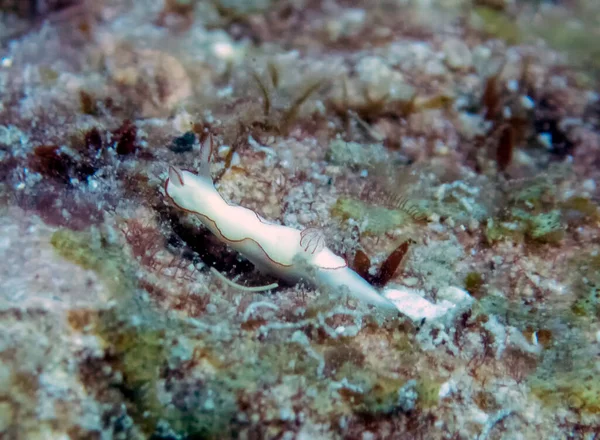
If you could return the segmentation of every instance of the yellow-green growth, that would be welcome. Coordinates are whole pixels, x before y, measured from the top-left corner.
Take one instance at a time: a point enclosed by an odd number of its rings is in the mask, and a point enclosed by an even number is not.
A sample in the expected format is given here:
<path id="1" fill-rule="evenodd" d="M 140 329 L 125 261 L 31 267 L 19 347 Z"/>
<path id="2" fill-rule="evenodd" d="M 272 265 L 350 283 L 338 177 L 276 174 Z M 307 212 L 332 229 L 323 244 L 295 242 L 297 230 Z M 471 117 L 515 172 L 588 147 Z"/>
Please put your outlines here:
<path id="1" fill-rule="evenodd" d="M 513 208 L 504 220 L 489 218 L 485 229 L 486 240 L 490 243 L 505 240 L 517 242 L 521 242 L 525 237 L 535 242 L 542 243 L 558 243 L 564 237 L 565 227 L 562 222 L 562 214 L 560 210 L 552 210 L 548 212 L 532 213 L 519 208 Z"/>
<path id="2" fill-rule="evenodd" d="M 374 373 L 368 382 L 369 386 L 362 395 L 356 397 L 353 402 L 353 410 L 358 413 L 375 415 L 390 414 L 398 410 L 398 392 L 406 381 L 402 379 L 394 379 L 382 377 L 377 377 Z M 368 372 L 363 372 L 363 375 L 368 375 Z"/>
<path id="3" fill-rule="evenodd" d="M 494 315 L 508 322 L 520 330 L 524 330 L 530 326 L 537 328 L 543 327 L 543 323 L 546 316 L 541 312 L 529 306 L 526 306 L 519 301 L 510 301 L 503 296 L 491 295 L 487 295 L 474 304 L 473 310 L 474 314 L 483 316 Z"/>
<path id="4" fill-rule="evenodd" d="M 109 243 L 97 232 L 78 232 L 60 229 L 51 236 L 51 244 L 61 256 L 87 269 L 95 271 L 111 290 L 117 301 L 116 307 L 100 312 L 95 332 L 107 344 L 108 361 L 113 370 L 122 373 L 123 381 L 120 387 L 125 391 L 124 399 L 131 404 L 131 417 L 149 438 L 153 434 L 159 421 L 165 422 L 178 435 L 214 439 L 229 437 L 230 425 L 237 408 L 234 392 L 221 378 L 215 377 L 202 384 L 192 380 L 189 386 L 198 386 L 198 393 L 188 392 L 198 398 L 198 407 L 182 409 L 161 401 L 161 390 L 163 375 L 168 368 L 171 355 L 171 342 L 185 335 L 185 325 L 177 319 L 167 319 L 150 304 L 139 305 L 136 295 L 136 284 L 126 257 L 118 246 Z M 197 340 L 197 352 L 201 349 L 206 359 L 211 351 L 203 347 Z"/>
<path id="5" fill-rule="evenodd" d="M 571 310 L 576 316 L 587 318 L 600 319 L 600 254 L 597 249 L 595 253 L 579 256 L 573 259 L 570 263 L 572 278 L 572 283 L 573 291 L 577 294 L 578 298 L 572 305 Z"/>
<path id="6" fill-rule="evenodd" d="M 469 272 L 466 276 L 464 282 L 465 289 L 471 294 L 479 298 L 481 294 L 481 289 L 484 283 L 483 277 L 480 273 L 476 272 Z"/>
<path id="7" fill-rule="evenodd" d="M 553 211 L 532 216 L 528 219 L 527 230 L 527 235 L 532 239 L 539 242 L 550 243 L 558 243 L 564 236 L 564 227 L 561 221 L 561 212 L 558 210 L 551 210 Z"/>
<path id="8" fill-rule="evenodd" d="M 175 321 L 163 322 L 158 315 L 154 321 L 145 318 L 143 324 L 134 324 L 118 318 L 110 311 L 103 319 L 98 333 L 111 347 L 110 363 L 113 369 L 122 373 L 123 379 L 122 387 L 127 391 L 126 395 L 132 404 L 131 415 L 134 420 L 148 436 L 153 434 L 159 422 L 165 423 L 178 435 L 212 439 L 228 437 L 232 418 L 237 410 L 237 404 L 232 390 L 218 377 L 212 377 L 207 381 L 190 380 L 186 387 L 192 388 L 196 387 L 198 391 L 184 390 L 185 395 L 196 400 L 196 404 L 183 408 L 173 405 L 161 398 L 164 374 L 170 367 L 169 363 L 172 342 L 182 335 L 185 330 Z M 210 350 L 206 348 L 198 341 L 194 355 L 208 359 L 212 358 Z"/>
<path id="9" fill-rule="evenodd" d="M 347 142 L 341 139 L 335 139 L 330 142 L 325 159 L 335 164 L 348 166 L 354 168 L 372 168 L 378 165 L 384 164 L 389 162 L 390 158 L 389 154 L 383 144 L 365 144 L 354 142 Z"/>
<path id="10" fill-rule="evenodd" d="M 593 31 L 598 25 L 599 8 L 597 4 L 582 8 L 580 1 L 576 8 L 572 8 L 572 17 L 554 16 L 548 13 L 539 14 L 539 24 L 532 26 L 529 20 L 526 26 L 519 26 L 518 22 L 503 11 L 488 7 L 480 7 L 474 8 L 471 21 L 476 27 L 493 36 L 514 44 L 529 39 L 544 39 L 549 46 L 556 50 L 564 52 L 575 66 L 584 68 L 592 75 L 600 70 L 600 51 L 597 41 L 597 36 Z M 578 26 L 571 25 L 574 20 Z"/>
<path id="11" fill-rule="evenodd" d="M 153 432 L 159 418 L 166 418 L 165 409 L 159 400 L 158 391 L 158 382 L 160 378 L 160 369 L 165 368 L 164 332 L 159 330 L 127 328 L 124 324 L 122 328 L 101 328 L 100 335 L 110 344 L 113 357 L 111 368 L 122 373 L 123 377 L 123 386 L 130 392 L 136 408 L 133 415 L 134 420 L 142 427 L 143 431 L 149 434 Z"/>
<path id="12" fill-rule="evenodd" d="M 474 9 L 474 14 L 473 21 L 475 22 L 479 21 L 482 25 L 483 31 L 493 36 L 504 40 L 513 45 L 522 39 L 522 32 L 519 28 L 514 19 L 501 11 L 487 7 L 478 7 Z"/>
<path id="13" fill-rule="evenodd" d="M 98 230 L 94 230 L 86 232 L 79 232 L 66 229 L 61 229 L 53 233 L 50 242 L 56 252 L 64 258 L 86 269 L 95 271 L 103 280 L 114 294 L 118 295 L 134 287 L 133 277 L 128 271 L 129 266 L 121 248 L 115 245 L 108 243 Z"/>
<path id="14" fill-rule="evenodd" d="M 576 300 L 571 309 L 577 316 L 586 317 L 594 317 L 600 320 L 600 291 L 597 286 L 590 289 L 589 293 L 585 296 Z"/>
<path id="15" fill-rule="evenodd" d="M 565 211 L 572 211 L 576 212 L 585 217 L 594 220 L 600 219 L 600 211 L 598 205 L 591 200 L 589 197 L 574 196 L 562 203 L 561 208 Z"/>
<path id="16" fill-rule="evenodd" d="M 530 381 L 531 391 L 545 404 L 552 407 L 558 407 L 563 406 L 566 402 L 569 407 L 573 408 L 585 413 L 596 414 L 600 414 L 600 381 L 598 377 L 598 373 L 592 365 L 588 369 L 572 371 L 558 374 L 546 380 L 535 378 Z"/>
<path id="17" fill-rule="evenodd" d="M 542 37 L 552 47 L 557 50 L 562 51 L 568 56 L 570 61 L 575 65 L 586 69 L 591 73 L 597 73 L 600 69 L 600 50 L 597 39 L 597 34 L 593 30 L 598 28 L 598 17 L 600 13 L 600 9 L 596 4 L 596 10 L 584 11 L 579 12 L 575 18 L 578 22 L 577 26 L 570 25 L 570 20 L 559 19 L 556 17 L 544 17 L 544 26 L 538 26 L 534 29 L 534 33 Z"/>
<path id="18" fill-rule="evenodd" d="M 368 205 L 358 200 L 350 199 L 340 198 L 331 209 L 332 215 L 343 220 L 354 219 L 361 225 L 363 233 L 367 235 L 380 235 L 398 227 L 404 226 L 411 223 L 412 217 L 407 213 L 402 210 L 393 210 L 378 206 Z"/>
<path id="19" fill-rule="evenodd" d="M 439 399 L 439 394 L 441 385 L 439 381 L 435 379 L 427 377 L 423 377 L 417 381 L 417 388 L 418 398 L 417 402 L 419 407 L 423 409 L 428 409 L 437 406 Z"/>
<path id="20" fill-rule="evenodd" d="M 577 252 L 567 263 L 565 274 L 569 277 L 565 280 L 569 286 L 569 290 L 574 294 L 576 298 L 571 304 L 569 311 L 571 315 L 568 318 L 577 325 L 588 325 L 590 320 L 600 320 L 600 247 L 594 246 L 586 252 Z"/>
<path id="21" fill-rule="evenodd" d="M 522 223 L 518 223 L 507 221 L 503 221 L 496 219 L 488 218 L 484 232 L 488 243 L 492 244 L 500 241 L 509 240 L 507 241 L 521 242 L 524 237 L 524 226 Z"/>

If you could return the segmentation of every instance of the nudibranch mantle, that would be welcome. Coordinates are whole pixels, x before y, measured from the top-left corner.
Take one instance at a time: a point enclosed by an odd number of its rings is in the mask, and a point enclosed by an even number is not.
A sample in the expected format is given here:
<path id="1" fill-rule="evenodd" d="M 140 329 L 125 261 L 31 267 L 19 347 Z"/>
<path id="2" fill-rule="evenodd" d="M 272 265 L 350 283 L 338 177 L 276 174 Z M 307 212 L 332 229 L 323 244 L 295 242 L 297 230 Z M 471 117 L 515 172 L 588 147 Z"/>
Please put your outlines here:
<path id="1" fill-rule="evenodd" d="M 201 148 L 202 166 L 198 175 L 172 167 L 169 170 L 169 176 L 165 183 L 165 193 L 177 207 L 196 215 L 207 228 L 222 241 L 242 254 L 260 270 L 291 283 L 295 283 L 302 280 L 317 287 L 330 288 L 346 288 L 351 295 L 369 304 L 397 312 L 397 307 L 389 300 L 381 295 L 369 283 L 348 267 L 345 260 L 326 247 L 320 231 L 313 229 L 299 230 L 267 221 L 251 210 L 244 207 L 230 204 L 223 199 L 214 186 L 208 167 L 212 148 L 212 136 L 208 136 Z"/>

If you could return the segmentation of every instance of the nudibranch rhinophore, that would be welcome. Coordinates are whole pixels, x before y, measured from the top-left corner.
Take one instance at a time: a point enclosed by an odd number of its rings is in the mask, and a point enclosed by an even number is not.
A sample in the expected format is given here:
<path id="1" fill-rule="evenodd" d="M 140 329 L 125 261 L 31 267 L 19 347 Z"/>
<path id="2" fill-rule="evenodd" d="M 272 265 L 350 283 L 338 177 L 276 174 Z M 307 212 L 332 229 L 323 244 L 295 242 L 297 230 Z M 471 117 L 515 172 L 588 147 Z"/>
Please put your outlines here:
<path id="1" fill-rule="evenodd" d="M 349 294 L 368 304 L 398 313 L 398 308 L 349 267 L 344 259 L 325 246 L 321 231 L 311 228 L 302 231 L 267 221 L 251 210 L 244 207 L 227 203 L 217 191 L 210 175 L 209 165 L 214 140 L 210 134 L 201 145 L 200 153 L 201 167 L 198 175 L 172 167 L 169 168 L 169 176 L 165 183 L 165 192 L 177 207 L 196 215 L 205 226 L 222 241 L 245 256 L 249 260 L 262 272 L 273 275 L 290 283 L 302 281 L 325 290 L 346 288 Z"/>

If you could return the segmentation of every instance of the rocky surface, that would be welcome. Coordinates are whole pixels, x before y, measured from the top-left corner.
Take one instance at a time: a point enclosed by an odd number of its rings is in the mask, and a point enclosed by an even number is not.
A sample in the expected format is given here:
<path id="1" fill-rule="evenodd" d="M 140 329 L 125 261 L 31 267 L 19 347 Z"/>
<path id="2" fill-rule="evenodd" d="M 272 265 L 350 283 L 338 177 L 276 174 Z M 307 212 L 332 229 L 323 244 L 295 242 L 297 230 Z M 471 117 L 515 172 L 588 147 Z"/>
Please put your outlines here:
<path id="1" fill-rule="evenodd" d="M 180 0 L 150 1 L 0 2 L 0 438 L 15 439 L 488 439 L 595 439 L 600 425 L 600 101 L 598 93 L 600 8 L 593 0 L 554 2 L 475 0 L 397 2 Z M 210 169 L 222 196 L 292 228 L 321 228 L 329 247 L 344 257 L 359 274 L 402 305 L 397 318 L 385 317 L 341 291 L 319 291 L 301 284 L 257 292 L 247 289 L 279 281 L 261 273 L 166 198 L 163 189 L 169 164 L 196 172 L 200 169 L 199 141 L 210 132 L 218 142 Z M 224 281 L 215 270 L 243 288 Z"/>

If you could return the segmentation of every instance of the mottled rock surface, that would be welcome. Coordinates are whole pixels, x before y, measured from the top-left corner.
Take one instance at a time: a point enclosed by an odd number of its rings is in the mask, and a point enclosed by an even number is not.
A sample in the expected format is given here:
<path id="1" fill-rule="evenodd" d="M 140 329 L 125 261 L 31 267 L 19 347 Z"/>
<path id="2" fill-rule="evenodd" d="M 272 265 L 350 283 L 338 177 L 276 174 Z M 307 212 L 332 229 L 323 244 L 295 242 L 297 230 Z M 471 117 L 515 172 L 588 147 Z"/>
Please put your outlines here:
<path id="1" fill-rule="evenodd" d="M 409 2 L 128 0 L 0 2 L 0 439 L 6 439 L 476 439 L 595 439 L 600 425 L 600 103 L 598 83 L 600 10 L 596 1 L 532 2 L 454 0 Z M 262 273 L 209 232 L 193 214 L 177 209 L 163 192 L 169 165 L 196 172 L 202 170 L 200 143 L 210 132 L 216 143 L 210 169 L 218 190 L 227 201 L 250 208 L 266 219 L 299 229 L 311 228 L 364 279 L 402 306 L 396 318 L 355 301 L 344 289 L 315 289 L 301 283 L 292 287 Z"/>

